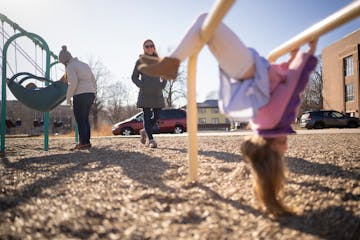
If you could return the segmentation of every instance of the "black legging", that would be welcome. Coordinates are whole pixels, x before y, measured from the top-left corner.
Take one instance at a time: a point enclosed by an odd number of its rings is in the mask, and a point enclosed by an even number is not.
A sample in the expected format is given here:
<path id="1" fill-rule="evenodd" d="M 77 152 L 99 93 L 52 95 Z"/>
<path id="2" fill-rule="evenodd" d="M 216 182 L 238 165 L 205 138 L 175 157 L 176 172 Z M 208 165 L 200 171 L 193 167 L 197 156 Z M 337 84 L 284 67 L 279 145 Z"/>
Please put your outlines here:
<path id="1" fill-rule="evenodd" d="M 152 134 L 153 132 L 153 128 L 156 124 L 159 119 L 159 115 L 161 110 L 161 108 L 143 108 L 144 118 L 144 127 L 147 134 L 149 140 L 152 140 L 153 138 Z"/>
<path id="2" fill-rule="evenodd" d="M 79 135 L 79 140 L 80 144 L 89 144 L 90 142 L 91 133 L 89 119 L 90 110 L 95 98 L 95 94 L 93 93 L 85 93 L 81 94 L 75 95 L 73 97 L 73 110 L 76 122 L 77 122 L 78 129 Z"/>

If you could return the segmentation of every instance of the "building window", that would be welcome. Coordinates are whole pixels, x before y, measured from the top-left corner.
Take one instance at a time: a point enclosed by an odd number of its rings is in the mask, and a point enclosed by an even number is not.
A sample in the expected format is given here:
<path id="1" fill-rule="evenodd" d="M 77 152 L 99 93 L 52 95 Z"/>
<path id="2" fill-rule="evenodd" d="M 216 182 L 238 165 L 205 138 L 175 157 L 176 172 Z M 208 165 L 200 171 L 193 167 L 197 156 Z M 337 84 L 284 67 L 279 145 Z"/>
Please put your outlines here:
<path id="1" fill-rule="evenodd" d="M 219 113 L 219 109 L 217 108 L 212 108 L 211 111 L 212 114 L 216 114 Z"/>
<path id="2" fill-rule="evenodd" d="M 354 67 L 353 56 L 349 56 L 345 58 L 344 59 L 344 74 L 345 78 L 346 76 L 350 76 L 354 74 Z"/>
<path id="3" fill-rule="evenodd" d="M 218 124 L 219 123 L 219 119 L 217 118 L 212 118 L 211 121 L 212 124 Z"/>
<path id="4" fill-rule="evenodd" d="M 198 108 L 198 113 L 201 114 L 205 114 L 206 112 L 206 108 Z"/>
<path id="5" fill-rule="evenodd" d="M 206 124 L 206 118 L 199 118 L 198 123 L 201 124 Z"/>
<path id="6" fill-rule="evenodd" d="M 354 101 L 354 85 L 352 84 L 346 84 L 345 87 L 345 102 Z"/>

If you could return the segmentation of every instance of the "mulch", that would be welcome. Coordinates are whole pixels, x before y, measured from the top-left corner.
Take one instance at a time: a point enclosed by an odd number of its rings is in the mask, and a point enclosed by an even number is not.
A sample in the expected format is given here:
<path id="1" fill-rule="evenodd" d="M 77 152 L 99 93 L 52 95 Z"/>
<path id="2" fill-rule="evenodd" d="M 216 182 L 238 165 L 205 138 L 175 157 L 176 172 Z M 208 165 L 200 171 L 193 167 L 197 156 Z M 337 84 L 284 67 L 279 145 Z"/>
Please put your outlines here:
<path id="1" fill-rule="evenodd" d="M 289 137 L 289 150 L 286 155 L 288 173 L 285 203 L 298 208 L 298 214 L 277 219 L 258 210 L 252 194 L 252 177 L 247 166 L 243 163 L 240 148 L 244 136 L 213 136 L 199 137 L 199 178 L 197 182 L 188 182 L 187 137 L 155 136 L 159 147 L 155 149 L 151 149 L 139 143 L 139 138 L 106 137 L 92 139 L 93 146 L 90 150 L 72 151 L 68 150 L 74 145 L 74 140 L 69 138 L 55 138 L 50 140 L 50 148 L 48 152 L 43 151 L 43 139 L 27 138 L 8 138 L 6 144 L 6 156 L 0 160 L 0 239 L 268 239 L 360 239 L 360 133 L 353 134 L 325 134 L 297 135 Z"/>

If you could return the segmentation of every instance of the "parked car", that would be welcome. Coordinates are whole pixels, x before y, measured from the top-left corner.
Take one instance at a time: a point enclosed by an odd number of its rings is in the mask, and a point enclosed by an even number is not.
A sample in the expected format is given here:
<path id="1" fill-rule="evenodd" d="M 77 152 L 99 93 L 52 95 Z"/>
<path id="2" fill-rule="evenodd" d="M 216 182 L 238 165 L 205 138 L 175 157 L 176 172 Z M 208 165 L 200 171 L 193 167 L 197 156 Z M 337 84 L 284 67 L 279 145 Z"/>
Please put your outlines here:
<path id="1" fill-rule="evenodd" d="M 160 118 L 157 126 L 154 127 L 154 133 L 177 133 L 177 134 L 181 133 L 186 132 L 186 111 L 182 109 L 162 109 L 160 112 Z M 115 124 L 112 129 L 112 133 L 115 135 L 130 135 L 139 134 L 139 130 L 143 129 L 143 112 L 140 112 L 132 117 L 121 122 Z"/>
<path id="2" fill-rule="evenodd" d="M 308 111 L 303 113 L 300 118 L 300 127 L 310 129 L 315 128 L 313 129 L 318 129 L 334 127 L 344 127 L 355 128 L 359 126 L 360 122 L 359 118 L 351 117 L 345 115 L 337 111 L 331 110 L 322 110 L 320 111 Z"/>

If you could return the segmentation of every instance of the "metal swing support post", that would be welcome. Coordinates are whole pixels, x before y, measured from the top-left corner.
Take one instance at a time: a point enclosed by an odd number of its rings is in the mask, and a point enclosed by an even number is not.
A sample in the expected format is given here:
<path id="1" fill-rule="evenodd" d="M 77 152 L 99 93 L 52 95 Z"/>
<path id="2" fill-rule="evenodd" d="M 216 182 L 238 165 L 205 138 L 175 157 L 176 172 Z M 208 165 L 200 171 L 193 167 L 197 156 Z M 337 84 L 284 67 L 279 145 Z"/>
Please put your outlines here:
<path id="1" fill-rule="evenodd" d="M 275 62 L 277 58 L 311 41 L 316 39 L 334 29 L 350 21 L 355 18 L 360 16 L 360 0 L 357 0 L 348 5 L 341 9 L 319 22 L 315 24 L 301 33 L 291 39 L 275 49 L 269 54 L 268 59 L 271 62 Z"/>
<path id="2" fill-rule="evenodd" d="M 200 37 L 201 37 L 201 41 L 197 48 L 192 56 L 190 56 L 188 63 L 187 98 L 187 119 L 188 141 L 189 174 L 189 181 L 196 181 L 198 177 L 198 156 L 197 127 L 198 120 L 197 119 L 196 86 L 196 72 L 197 58 L 199 53 L 204 45 L 206 44 L 213 34 L 225 15 L 231 7 L 236 0 L 218 0 L 214 5 L 212 9 L 207 16 L 201 28 Z"/>

